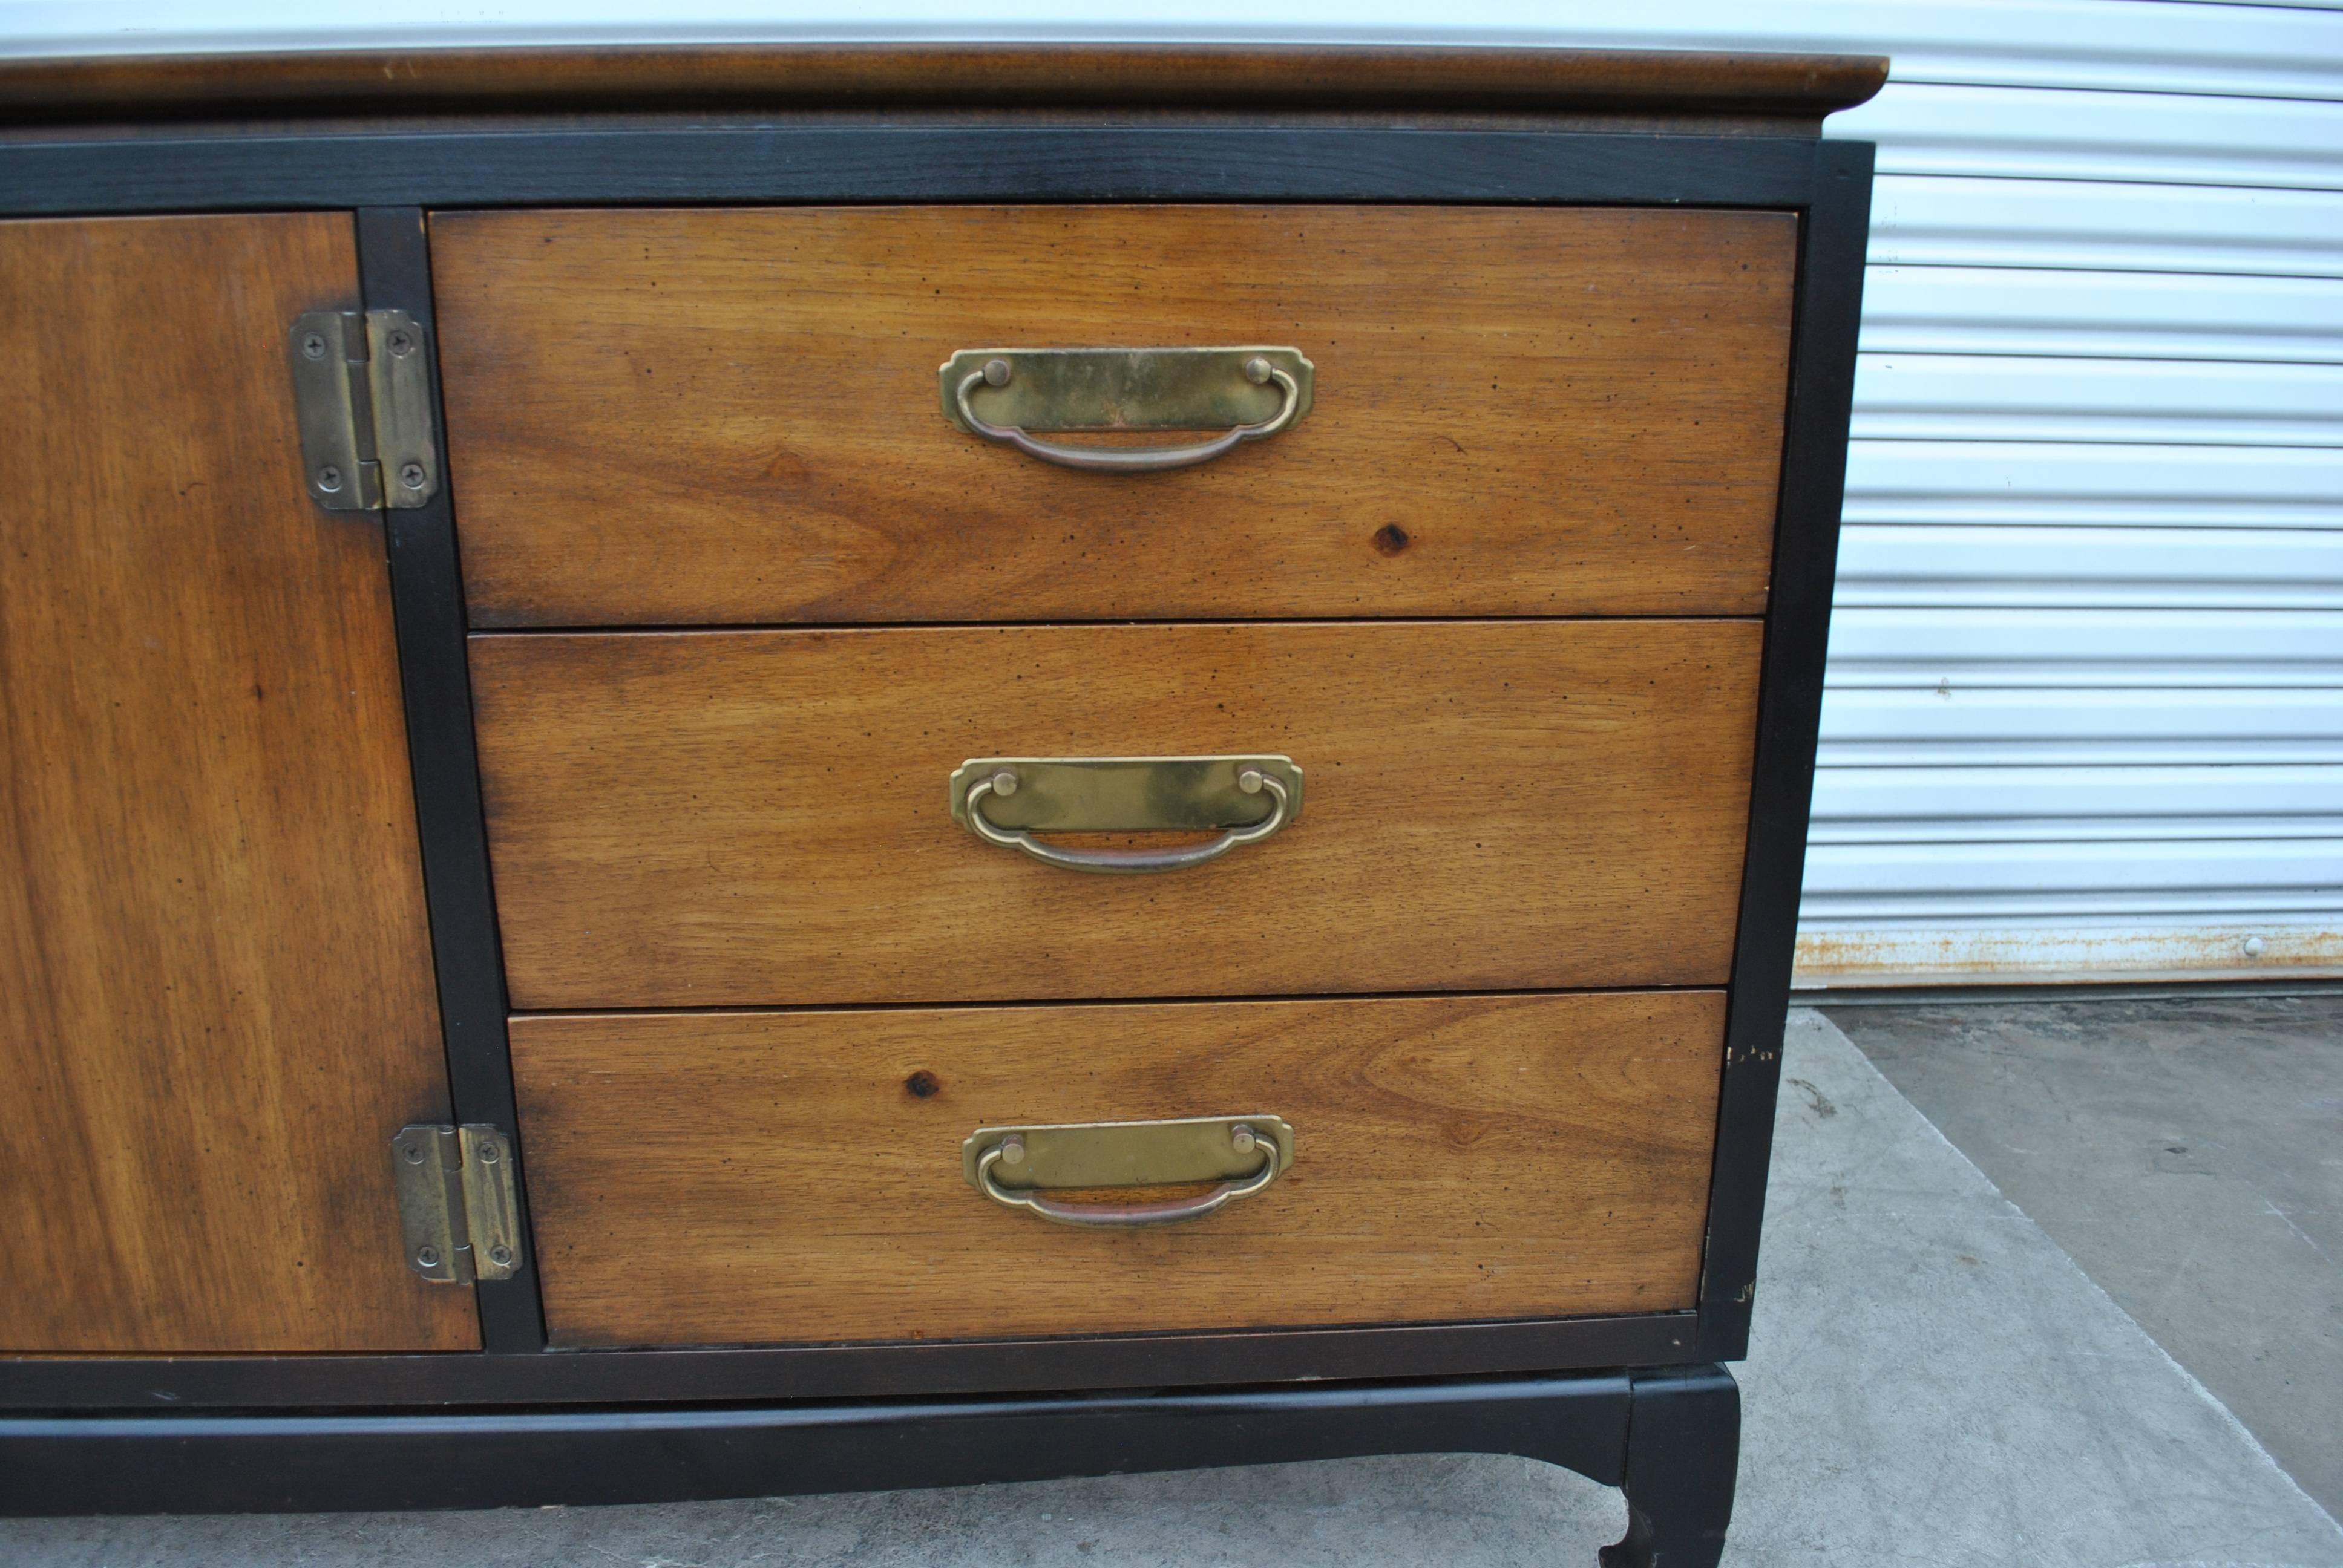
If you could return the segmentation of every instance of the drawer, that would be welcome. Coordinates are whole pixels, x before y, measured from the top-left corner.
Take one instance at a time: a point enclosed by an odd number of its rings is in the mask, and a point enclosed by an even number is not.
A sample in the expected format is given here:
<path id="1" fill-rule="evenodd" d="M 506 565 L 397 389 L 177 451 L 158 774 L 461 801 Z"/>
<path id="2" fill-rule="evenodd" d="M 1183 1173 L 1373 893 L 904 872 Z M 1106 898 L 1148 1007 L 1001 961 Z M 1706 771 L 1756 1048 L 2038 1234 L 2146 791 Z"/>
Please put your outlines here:
<path id="1" fill-rule="evenodd" d="M 1533 620 L 1002 627 L 474 636 L 471 648 L 483 781 L 510 999 L 521 1010 L 1206 996 L 1723 984 L 1732 959 L 1751 772 L 1762 626 L 1745 621 Z M 953 820 L 949 779 L 967 758 L 1206 755 L 1290 755 L 1308 780 L 1302 815 L 1276 835 L 1201 867 L 1148 876 L 1083 876 L 982 841 Z"/>
<path id="2" fill-rule="evenodd" d="M 1797 224 L 1787 212 L 1428 206 L 1127 206 L 449 213 L 433 217 L 432 256 L 467 599 L 480 627 L 1463 615 L 1764 613 L 1785 396 Z M 966 348 L 1290 345 L 1315 366 L 1312 406 L 1292 427 L 1200 467 L 1137 477 L 1067 471 L 962 433 L 940 411 L 938 367 Z"/>
<path id="3" fill-rule="evenodd" d="M 1700 1262 L 1725 1007 L 1721 992 L 1592 995 L 517 1018 L 511 1038 L 545 1312 L 553 1342 L 563 1346 L 889 1340 L 1607 1314 L 1690 1308 Z M 1292 1127 L 1292 1164 L 1270 1185 L 1199 1221 L 1141 1230 L 1100 1231 L 1048 1223 L 985 1198 L 963 1178 L 962 1140 L 984 1127 L 1264 1113 Z"/>

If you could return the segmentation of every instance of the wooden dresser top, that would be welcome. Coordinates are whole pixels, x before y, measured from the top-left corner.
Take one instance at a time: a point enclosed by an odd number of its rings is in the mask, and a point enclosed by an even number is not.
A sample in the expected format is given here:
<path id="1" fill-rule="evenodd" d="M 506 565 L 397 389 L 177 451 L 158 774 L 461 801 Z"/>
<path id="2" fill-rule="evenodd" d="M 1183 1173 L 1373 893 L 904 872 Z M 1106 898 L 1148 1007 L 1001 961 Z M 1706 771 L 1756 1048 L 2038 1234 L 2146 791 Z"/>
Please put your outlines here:
<path id="1" fill-rule="evenodd" d="M 0 60 L 0 118 L 18 125 L 102 120 L 486 113 L 1005 110 L 1548 116 L 1629 119 L 1691 116 L 1748 121 L 1747 128 L 1810 134 L 1824 115 L 1869 100 L 1885 81 L 1887 60 L 1869 55 L 1450 46 L 956 44 L 897 45 L 824 44 L 407 49 Z"/>

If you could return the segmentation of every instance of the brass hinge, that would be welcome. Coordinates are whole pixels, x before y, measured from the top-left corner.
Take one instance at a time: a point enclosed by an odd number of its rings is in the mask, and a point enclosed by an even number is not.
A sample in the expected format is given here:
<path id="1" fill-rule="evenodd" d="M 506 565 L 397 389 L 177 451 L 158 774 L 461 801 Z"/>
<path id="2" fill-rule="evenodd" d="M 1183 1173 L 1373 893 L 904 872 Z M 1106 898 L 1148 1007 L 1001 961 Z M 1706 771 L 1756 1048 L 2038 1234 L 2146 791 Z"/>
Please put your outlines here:
<path id="1" fill-rule="evenodd" d="M 292 328 L 290 344 L 297 415 L 308 494 L 329 512 L 419 508 L 438 492 L 439 479 L 427 344 L 421 327 L 404 310 L 373 310 L 365 312 L 313 311 L 299 316 Z"/>
<path id="2" fill-rule="evenodd" d="M 391 1150 L 408 1267 L 429 1282 L 458 1284 L 509 1278 L 523 1265 L 511 1143 L 494 1126 L 409 1124 L 394 1138 Z"/>

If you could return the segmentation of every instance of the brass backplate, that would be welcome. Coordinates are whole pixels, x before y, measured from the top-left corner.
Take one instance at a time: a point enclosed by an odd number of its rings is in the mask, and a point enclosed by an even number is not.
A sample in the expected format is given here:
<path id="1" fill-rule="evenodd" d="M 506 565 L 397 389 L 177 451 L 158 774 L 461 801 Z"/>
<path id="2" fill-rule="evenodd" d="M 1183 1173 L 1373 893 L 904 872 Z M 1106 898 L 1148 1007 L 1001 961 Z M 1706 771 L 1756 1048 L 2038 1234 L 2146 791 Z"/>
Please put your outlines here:
<path id="1" fill-rule="evenodd" d="M 374 510 L 384 504 L 380 468 L 374 448 L 371 410 L 367 397 L 367 330 L 365 317 L 357 312 L 315 311 L 301 314 L 293 325 L 289 347 L 295 389 L 295 412 L 308 493 L 320 508 L 330 511 Z"/>
<path id="2" fill-rule="evenodd" d="M 962 1142 L 963 1174 L 969 1184 L 981 1188 L 978 1164 L 988 1151 L 1013 1138 L 1022 1143 L 1021 1160 L 995 1161 L 992 1179 L 1002 1188 L 1017 1191 L 1151 1186 L 1226 1181 L 1254 1175 L 1262 1167 L 1261 1140 L 1273 1141 L 1280 1172 L 1292 1164 L 1294 1138 L 1291 1125 L 1269 1113 L 1154 1121 L 980 1128 Z M 1251 1129 L 1252 1141 L 1237 1138 L 1238 1128 Z"/>
<path id="3" fill-rule="evenodd" d="M 1058 759 L 1038 758 L 986 758 L 968 759 L 950 776 L 952 819 L 966 826 L 967 795 L 977 780 L 1007 772 L 1016 777 L 1013 791 L 993 790 L 980 804 L 987 820 L 1001 829 L 1036 831 L 1202 831 L 1249 826 L 1268 818 L 1275 804 L 1267 790 L 1243 791 L 1238 780 L 1248 768 L 1275 777 L 1289 791 L 1288 822 L 1299 819 L 1302 806 L 1302 769 L 1289 756 L 1263 754 L 1234 756 Z"/>
<path id="4" fill-rule="evenodd" d="M 419 324 L 405 311 L 378 309 L 365 313 L 368 354 L 367 371 L 383 503 L 395 510 L 419 508 L 437 493 L 439 483 L 436 428 L 427 340 Z"/>
<path id="5" fill-rule="evenodd" d="M 459 1131 L 453 1126 L 408 1124 L 391 1140 L 394 1182 L 400 1214 L 407 1267 L 434 1283 L 464 1284 L 473 1278 L 464 1221 L 463 1164 Z"/>
<path id="6" fill-rule="evenodd" d="M 1296 348 L 1278 347 L 1155 348 L 1001 348 L 960 350 L 940 367 L 940 392 L 945 418 L 966 431 L 956 400 L 961 382 L 993 360 L 1004 361 L 1011 372 L 1005 385 L 976 384 L 970 404 L 981 420 L 1031 431 L 1163 430 L 1219 430 L 1269 421 L 1282 407 L 1285 393 L 1273 380 L 1256 385 L 1243 374 L 1246 361 L 1259 357 L 1293 377 L 1296 385 L 1294 421 L 1307 414 L 1312 405 L 1313 365 Z"/>
<path id="7" fill-rule="evenodd" d="M 518 1211 L 517 1185 L 511 1143 L 493 1125 L 467 1123 L 458 1130 L 462 1159 L 461 1187 L 472 1267 L 477 1279 L 491 1281 L 511 1278 L 519 1270 L 522 1241 Z"/>

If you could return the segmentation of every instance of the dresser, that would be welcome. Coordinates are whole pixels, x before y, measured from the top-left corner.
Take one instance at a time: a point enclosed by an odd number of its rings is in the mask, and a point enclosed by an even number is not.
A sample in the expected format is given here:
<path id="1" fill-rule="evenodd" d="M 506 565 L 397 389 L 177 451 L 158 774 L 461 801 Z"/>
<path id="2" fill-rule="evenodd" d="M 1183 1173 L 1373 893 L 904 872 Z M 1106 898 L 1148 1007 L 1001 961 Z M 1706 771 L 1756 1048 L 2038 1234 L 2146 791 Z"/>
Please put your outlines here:
<path id="1" fill-rule="evenodd" d="M 0 1124 L 14 1152 L 0 1211 L 20 1287 L 0 1299 L 0 1505 L 17 1513 L 518 1505 L 926 1485 L 1389 1452 L 1517 1452 L 1624 1489 L 1631 1524 L 1606 1564 L 1715 1563 L 1730 1518 L 1745 1352 L 1822 682 L 1872 158 L 1819 128 L 1884 79 L 1879 59 L 1501 50 L 843 45 L 27 61 L 0 64 L 0 274 L 9 284 L 2 446 Z"/>

